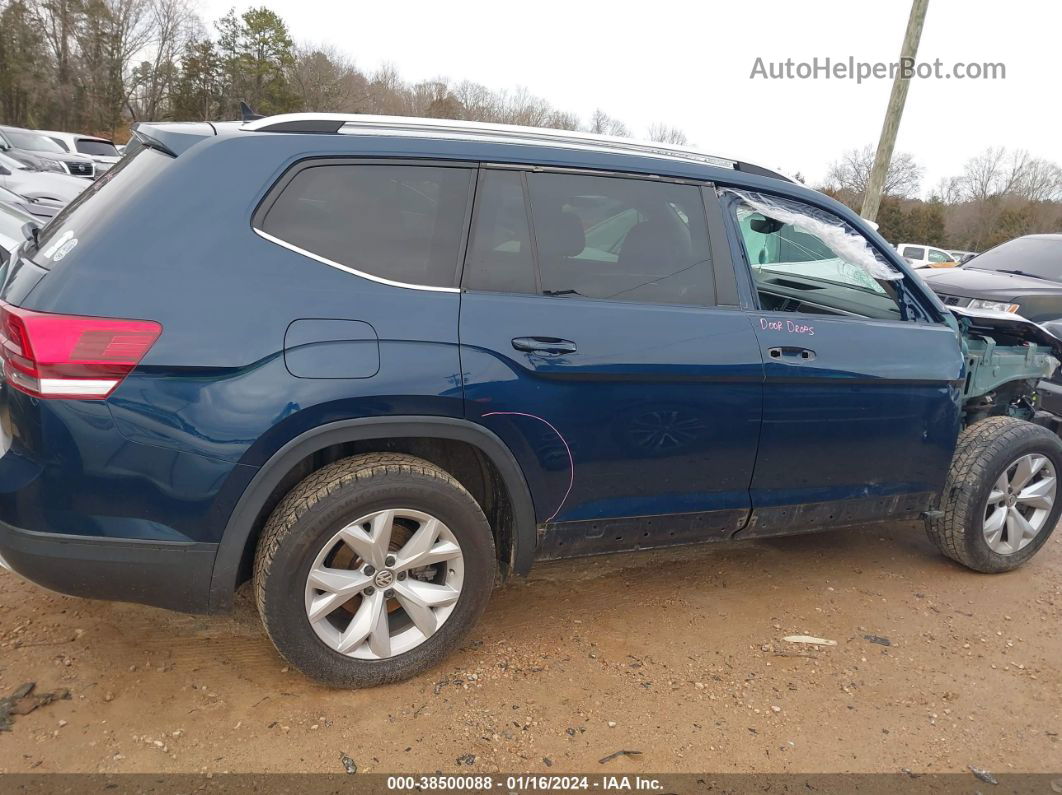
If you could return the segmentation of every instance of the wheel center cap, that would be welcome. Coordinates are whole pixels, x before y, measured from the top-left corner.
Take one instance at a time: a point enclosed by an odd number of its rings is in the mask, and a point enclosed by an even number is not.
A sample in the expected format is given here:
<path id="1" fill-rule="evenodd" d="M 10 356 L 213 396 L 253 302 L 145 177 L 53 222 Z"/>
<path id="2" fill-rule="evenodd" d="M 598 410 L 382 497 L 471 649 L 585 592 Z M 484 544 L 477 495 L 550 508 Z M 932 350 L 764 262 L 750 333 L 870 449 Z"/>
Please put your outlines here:
<path id="1" fill-rule="evenodd" d="M 394 583 L 395 579 L 394 572 L 388 569 L 382 569 L 375 574 L 373 581 L 376 587 L 384 589 L 388 588 Z"/>
<path id="2" fill-rule="evenodd" d="M 1012 494 L 1008 494 L 1006 498 L 1006 503 L 1008 507 L 1013 507 L 1016 505 L 1017 499 L 1016 495 Z"/>

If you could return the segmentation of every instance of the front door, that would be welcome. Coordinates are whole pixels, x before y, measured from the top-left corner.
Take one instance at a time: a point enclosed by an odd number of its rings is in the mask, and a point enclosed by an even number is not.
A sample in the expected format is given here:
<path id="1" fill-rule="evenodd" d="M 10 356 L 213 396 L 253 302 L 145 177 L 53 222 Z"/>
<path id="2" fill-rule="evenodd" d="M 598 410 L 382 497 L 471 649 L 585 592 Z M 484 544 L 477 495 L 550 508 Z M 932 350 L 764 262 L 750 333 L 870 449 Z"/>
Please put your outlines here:
<path id="1" fill-rule="evenodd" d="M 797 202 L 754 194 L 724 196 L 731 228 L 740 239 L 755 292 L 752 316 L 765 366 L 763 429 L 751 491 L 754 513 L 744 537 L 915 515 L 927 509 L 946 478 L 959 426 L 957 391 L 961 386 L 963 359 L 955 331 L 943 322 L 931 322 L 927 309 L 917 304 L 917 294 L 859 232 L 831 213 Z"/>
<path id="2" fill-rule="evenodd" d="M 540 554 L 547 557 L 725 537 L 746 523 L 760 421 L 763 370 L 756 335 L 743 311 L 718 306 L 704 202 L 699 186 L 656 180 L 504 169 L 481 170 L 473 233 L 464 270 L 460 338 L 467 416 L 497 433 L 514 451 L 528 479 L 539 524 L 546 529 Z"/>

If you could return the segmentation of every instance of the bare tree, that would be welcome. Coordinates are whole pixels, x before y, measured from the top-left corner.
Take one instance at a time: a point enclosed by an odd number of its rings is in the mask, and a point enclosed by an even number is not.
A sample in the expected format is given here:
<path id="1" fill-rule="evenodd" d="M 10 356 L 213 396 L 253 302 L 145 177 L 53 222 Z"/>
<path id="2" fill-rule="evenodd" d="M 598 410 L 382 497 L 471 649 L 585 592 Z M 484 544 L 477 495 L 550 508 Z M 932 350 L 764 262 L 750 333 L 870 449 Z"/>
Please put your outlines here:
<path id="1" fill-rule="evenodd" d="M 37 26 L 41 30 L 55 67 L 52 79 L 52 92 L 54 99 L 53 119 L 57 127 L 68 128 L 74 114 L 75 74 L 73 32 L 77 26 L 78 10 L 78 0 L 43 0 L 36 6 Z"/>
<path id="2" fill-rule="evenodd" d="M 432 80 L 424 81 L 411 87 L 413 105 L 412 109 L 413 115 L 422 117 L 456 119 L 464 118 L 464 110 L 460 102 L 454 95 L 451 90 L 448 78 L 439 77 Z"/>
<path id="3" fill-rule="evenodd" d="M 383 64 L 369 78 L 368 104 L 367 111 L 374 114 L 395 115 L 413 115 L 409 92 L 402 80 L 396 67 L 392 64 Z"/>
<path id="4" fill-rule="evenodd" d="M 629 137 L 629 131 L 626 125 L 621 121 L 612 117 L 598 107 L 591 116 L 590 127 L 590 132 L 597 134 L 621 137 Z"/>
<path id="5" fill-rule="evenodd" d="M 990 147 L 967 161 L 959 181 L 964 199 L 970 201 L 984 200 L 1000 192 L 1004 160 L 1006 156 L 1006 151 L 1004 147 Z"/>
<path id="6" fill-rule="evenodd" d="M 647 129 L 647 137 L 652 141 L 682 146 L 688 143 L 687 135 L 679 129 L 662 123 L 654 123 Z"/>
<path id="7" fill-rule="evenodd" d="M 298 98 L 298 111 L 356 112 L 368 104 L 369 94 L 368 81 L 345 55 L 333 48 L 324 46 L 312 47 L 297 47 L 289 78 L 293 89 Z"/>
<path id="8" fill-rule="evenodd" d="M 120 122 L 127 98 L 126 84 L 132 62 L 152 41 L 155 35 L 155 20 L 149 0 L 89 0 L 80 6 L 81 12 L 72 33 L 78 53 L 77 64 L 78 68 L 77 89 L 88 99 L 90 114 L 83 124 L 93 131 L 113 131 Z"/>
<path id="9" fill-rule="evenodd" d="M 968 201 L 982 201 L 999 196 L 1014 196 L 1033 201 L 1053 201 L 1062 198 L 1062 169 L 1055 163 L 1034 157 L 1026 150 L 1009 151 L 1004 147 L 990 147 L 966 162 L 962 175 L 957 178 L 962 192 L 962 198 Z"/>
<path id="10" fill-rule="evenodd" d="M 826 176 L 827 185 L 833 189 L 862 197 L 867 189 L 875 157 L 875 149 L 869 144 L 860 149 L 853 149 L 845 152 L 839 160 L 831 164 Z M 908 198 L 917 194 L 920 188 L 923 170 L 909 153 L 898 153 L 892 158 L 883 187 L 883 195 L 893 197 Z"/>
<path id="11" fill-rule="evenodd" d="M 947 177 L 940 179 L 931 193 L 932 197 L 944 204 L 956 204 L 962 201 L 962 187 L 960 178 L 956 177 Z"/>
<path id="12" fill-rule="evenodd" d="M 472 121 L 480 121 L 497 120 L 500 115 L 499 97 L 484 85 L 470 81 L 462 81 L 453 88 L 452 94 L 462 107 L 464 115 L 462 118 Z"/>
<path id="13" fill-rule="evenodd" d="M 162 117 L 178 77 L 178 60 L 187 43 L 202 32 L 202 24 L 185 0 L 149 0 L 154 39 L 147 47 L 153 51 L 150 60 L 146 60 L 133 70 L 127 89 L 127 106 L 133 119 L 156 119 Z"/>
<path id="14" fill-rule="evenodd" d="M 1055 202 L 1062 201 L 1062 169 L 1058 164 L 1038 158 L 1030 158 L 1026 163 L 1014 190 L 1016 194 L 1031 201 L 1042 202 L 1051 201 Z"/>

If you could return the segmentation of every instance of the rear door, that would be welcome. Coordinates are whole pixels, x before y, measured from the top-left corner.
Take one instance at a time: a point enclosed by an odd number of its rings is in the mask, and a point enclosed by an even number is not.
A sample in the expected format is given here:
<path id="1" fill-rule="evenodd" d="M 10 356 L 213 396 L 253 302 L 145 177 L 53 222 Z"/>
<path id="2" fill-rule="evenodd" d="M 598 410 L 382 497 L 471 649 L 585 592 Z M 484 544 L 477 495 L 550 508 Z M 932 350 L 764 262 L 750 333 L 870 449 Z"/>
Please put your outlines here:
<path id="1" fill-rule="evenodd" d="M 460 337 L 466 416 L 498 433 L 518 457 L 532 491 L 538 522 L 548 528 L 539 554 L 555 556 L 723 537 L 745 524 L 750 504 L 748 492 L 759 431 L 763 370 L 756 338 L 747 317 L 737 309 L 733 273 L 720 216 L 707 217 L 700 185 L 580 173 L 484 168 L 480 175 L 472 234 L 464 269 Z M 714 264 L 726 265 L 718 283 Z"/>
<path id="2" fill-rule="evenodd" d="M 935 322 L 917 300 L 919 288 L 892 268 L 861 234 L 832 213 L 796 201 L 759 194 L 724 194 L 728 224 L 748 265 L 752 313 L 766 372 L 762 436 L 752 487 L 753 516 L 742 536 L 771 534 L 914 515 L 928 508 L 943 485 L 959 428 L 958 401 L 964 362 L 955 331 L 942 321 Z"/>

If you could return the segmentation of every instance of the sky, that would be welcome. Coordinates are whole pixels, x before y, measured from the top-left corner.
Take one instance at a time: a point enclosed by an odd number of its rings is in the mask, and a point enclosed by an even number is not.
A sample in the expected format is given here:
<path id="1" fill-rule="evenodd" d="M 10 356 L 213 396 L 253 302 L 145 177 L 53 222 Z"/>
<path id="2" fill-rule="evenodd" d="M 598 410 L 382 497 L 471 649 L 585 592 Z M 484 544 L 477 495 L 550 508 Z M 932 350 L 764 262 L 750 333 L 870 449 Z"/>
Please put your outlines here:
<path id="1" fill-rule="evenodd" d="M 649 125 L 659 121 L 679 128 L 703 151 L 804 175 L 814 186 L 844 151 L 877 143 L 892 79 L 766 79 L 750 77 L 757 62 L 847 61 L 888 62 L 897 60 L 910 8 L 910 0 L 783 0 L 635 3 L 628 0 L 439 1 L 345 2 L 318 0 L 200 0 L 200 14 L 208 25 L 232 6 L 239 10 L 264 4 L 282 16 L 297 43 L 327 44 L 349 54 L 364 72 L 389 62 L 411 81 L 447 76 L 456 82 L 467 78 L 496 90 L 523 87 L 587 121 L 596 107 L 625 122 L 635 136 L 644 138 Z M 1057 0 L 930 0 L 917 60 L 941 60 L 946 72 L 956 64 L 1003 63 L 1005 79 L 912 79 L 896 150 L 910 152 L 924 169 L 923 194 L 942 178 L 959 174 L 965 161 L 990 145 L 1029 150 L 1034 155 L 1062 163 L 1062 103 L 1059 98 L 1062 3 Z"/>

